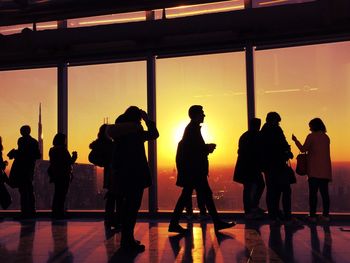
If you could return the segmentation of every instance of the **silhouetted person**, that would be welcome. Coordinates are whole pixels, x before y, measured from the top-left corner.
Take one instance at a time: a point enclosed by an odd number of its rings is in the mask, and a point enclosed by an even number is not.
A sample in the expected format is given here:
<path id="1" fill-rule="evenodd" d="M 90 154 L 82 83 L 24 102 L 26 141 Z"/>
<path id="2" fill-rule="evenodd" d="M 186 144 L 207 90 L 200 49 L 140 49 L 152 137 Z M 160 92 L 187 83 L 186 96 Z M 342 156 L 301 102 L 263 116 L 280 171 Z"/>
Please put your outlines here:
<path id="1" fill-rule="evenodd" d="M 207 215 L 207 210 L 205 206 L 205 202 L 203 196 L 200 195 L 202 194 L 196 192 L 196 196 L 198 208 L 200 212 L 200 219 L 206 219 Z M 181 140 L 178 145 L 177 150 L 176 157 L 176 161 L 177 171 L 181 170 L 181 168 L 183 161 L 183 143 Z M 188 219 L 192 219 L 196 218 L 196 217 L 193 212 L 192 197 L 192 192 L 187 201 L 185 207 L 186 211 L 186 215 Z M 181 174 L 177 174 L 179 175 L 177 179 L 176 185 L 182 187 L 183 187 L 182 182 Z"/>
<path id="2" fill-rule="evenodd" d="M 48 174 L 50 178 L 50 182 L 55 184 L 54 195 L 52 205 L 52 219 L 62 219 L 66 218 L 65 211 L 65 204 L 66 196 L 68 191 L 69 185 L 72 179 L 72 166 L 75 162 L 77 158 L 77 152 L 73 151 L 71 155 L 67 149 L 66 135 L 62 133 L 57 133 L 53 140 L 53 147 L 51 147 L 49 151 L 50 165 L 48 169 Z"/>
<path id="3" fill-rule="evenodd" d="M 113 146 L 113 141 L 107 134 L 107 124 L 103 124 L 100 128 L 97 137 L 97 139 L 90 144 L 89 147 L 95 155 L 96 161 L 97 163 L 92 162 L 96 165 L 100 166 L 104 168 L 103 187 L 108 190 L 105 195 L 105 201 L 106 199 L 105 208 L 105 225 L 108 227 L 115 226 L 119 226 L 121 223 L 121 219 L 116 215 L 121 213 L 121 203 L 123 201 L 110 191 L 111 183 L 112 164 Z"/>
<path id="4" fill-rule="evenodd" d="M 8 183 L 8 178 L 5 172 L 6 167 L 8 164 L 8 162 L 3 160 L 2 152 L 3 152 L 2 138 L 0 135 L 0 205 L 1 205 L 3 209 L 7 209 L 8 207 L 11 203 L 11 198 L 5 186 L 5 183 Z M 0 221 L 2 218 L 3 217 L 0 217 Z"/>
<path id="5" fill-rule="evenodd" d="M 233 179 L 236 182 L 243 184 L 243 200 L 245 215 L 247 219 L 251 219 L 260 218 L 264 210 L 259 207 L 259 203 L 265 187 L 265 185 L 261 169 L 260 158 L 260 139 L 259 132 L 261 124 L 261 120 L 257 118 L 253 118 L 250 120 L 249 129 L 239 138 L 238 152 L 238 156 Z"/>
<path id="6" fill-rule="evenodd" d="M 3 155 L 2 157 L 3 151 L 2 137 L 0 135 L 0 167 L 1 171 L 3 171 L 4 172 L 6 168 L 6 167 L 8 164 L 8 162 L 3 160 Z"/>
<path id="7" fill-rule="evenodd" d="M 220 220 L 213 199 L 212 193 L 208 181 L 209 166 L 208 159 L 208 155 L 213 152 L 216 147 L 216 144 L 206 144 L 202 136 L 200 123 L 203 123 L 205 115 L 202 106 L 198 105 L 194 105 L 189 108 L 188 114 L 191 120 L 185 129 L 182 141 L 181 165 L 177 165 L 178 169 L 178 178 L 177 185 L 184 187 L 178 200 L 172 215 L 168 231 L 173 232 L 184 233 L 188 231 L 179 225 L 179 220 L 183 210 L 191 196 L 194 188 L 198 194 L 202 196 L 206 206 L 213 221 L 214 225 L 216 231 L 234 226 L 234 222 L 228 223 Z"/>
<path id="8" fill-rule="evenodd" d="M 267 189 L 266 198 L 269 216 L 273 221 L 273 223 L 279 224 L 281 220 L 286 220 L 287 223 L 292 222 L 291 213 L 291 194 L 290 179 L 286 173 L 286 162 L 293 157 L 293 155 L 290 150 L 290 146 L 286 140 L 283 131 L 279 125 L 281 118 L 277 112 L 269 112 L 266 117 L 266 122 L 260 131 L 261 141 L 261 149 L 262 165 L 265 176 L 266 185 Z M 282 216 L 279 209 L 279 204 L 282 196 L 283 214 Z"/>
<path id="9" fill-rule="evenodd" d="M 130 252 L 141 252 L 145 250 L 145 246 L 136 241 L 134 237 L 134 229 L 136 222 L 138 210 L 140 209 L 144 189 L 152 185 L 151 176 L 145 152 L 144 142 L 157 139 L 159 135 L 158 131 L 154 122 L 148 118 L 147 113 L 135 106 L 130 106 L 122 116 L 118 117 L 116 124 L 109 128 L 108 133 L 114 140 L 114 148 L 112 165 L 113 169 L 111 190 L 114 194 L 121 195 L 123 199 L 122 224 L 121 241 L 121 249 Z M 147 131 L 144 130 L 141 123 L 143 119 L 147 127 Z"/>
<path id="10" fill-rule="evenodd" d="M 31 218 L 35 216 L 35 201 L 33 185 L 32 183 L 34 175 L 35 164 L 36 160 L 41 157 L 38 141 L 31 137 L 30 134 L 31 130 L 29 125 L 25 125 L 20 128 L 20 134 L 23 136 L 18 139 L 18 150 L 13 149 L 7 154 L 10 159 L 15 159 L 12 165 L 10 173 L 10 178 L 13 178 L 10 181 L 13 187 L 18 187 L 20 195 L 21 211 L 21 216 L 23 219 L 27 218 Z"/>
<path id="11" fill-rule="evenodd" d="M 326 127 L 320 118 L 314 118 L 309 123 L 309 127 L 311 132 L 307 137 L 303 146 L 293 134 L 292 139 L 301 152 L 307 152 L 307 171 L 309 187 L 309 206 L 310 212 L 308 220 L 314 223 L 317 221 L 316 213 L 317 207 L 317 194 L 320 190 L 323 206 L 323 214 L 319 216 L 318 220 L 322 222 L 330 222 L 329 212 L 330 202 L 328 187 L 329 182 L 332 180 L 332 173 L 330 153 L 330 140 L 326 132 Z"/>

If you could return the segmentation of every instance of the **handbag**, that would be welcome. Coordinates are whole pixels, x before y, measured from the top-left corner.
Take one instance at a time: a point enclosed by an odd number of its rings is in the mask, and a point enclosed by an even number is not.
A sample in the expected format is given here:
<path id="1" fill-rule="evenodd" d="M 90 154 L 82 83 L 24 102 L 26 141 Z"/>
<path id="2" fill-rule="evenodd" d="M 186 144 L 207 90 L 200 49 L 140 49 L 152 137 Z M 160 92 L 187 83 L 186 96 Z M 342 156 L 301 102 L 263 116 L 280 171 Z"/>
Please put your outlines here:
<path id="1" fill-rule="evenodd" d="M 305 176 L 307 173 L 307 153 L 299 153 L 296 158 L 297 162 L 296 167 L 296 173 L 301 176 Z"/>
<path id="2" fill-rule="evenodd" d="M 280 172 L 280 176 L 278 176 L 278 184 L 281 185 L 287 185 L 294 184 L 297 182 L 296 178 L 295 173 L 290 163 L 290 161 L 286 161 L 281 168 Z"/>
<path id="3" fill-rule="evenodd" d="M 287 175 L 289 180 L 289 184 L 294 184 L 298 181 L 296 179 L 295 173 L 291 165 L 290 161 L 289 160 L 286 164 L 285 170 L 286 168 L 285 172 Z"/>

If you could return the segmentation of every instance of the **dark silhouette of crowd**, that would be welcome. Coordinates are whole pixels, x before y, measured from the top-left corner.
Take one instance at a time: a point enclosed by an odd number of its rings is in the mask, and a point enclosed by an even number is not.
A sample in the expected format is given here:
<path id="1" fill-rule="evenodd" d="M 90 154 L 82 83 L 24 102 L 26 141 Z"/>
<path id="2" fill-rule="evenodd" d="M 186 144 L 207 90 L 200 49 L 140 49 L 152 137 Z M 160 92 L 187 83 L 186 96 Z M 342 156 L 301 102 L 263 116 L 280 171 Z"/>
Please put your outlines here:
<path id="1" fill-rule="evenodd" d="M 117 117 L 113 125 L 103 124 L 100 128 L 96 139 L 90 143 L 89 162 L 104 169 L 103 186 L 106 190 L 105 199 L 105 227 L 121 231 L 120 250 L 139 253 L 145 250 L 145 246 L 133 236 L 144 190 L 152 185 L 152 178 L 146 155 L 144 142 L 158 139 L 159 134 L 154 121 L 150 119 L 146 112 L 135 106 L 129 106 L 124 113 Z M 302 223 L 291 214 L 292 195 L 291 184 L 296 183 L 295 173 L 290 165 L 290 160 L 294 157 L 280 124 L 281 118 L 277 112 L 268 112 L 266 120 L 260 131 L 261 120 L 257 118 L 250 119 L 248 130 L 240 136 L 238 143 L 238 156 L 232 180 L 243 185 L 243 206 L 246 220 L 257 220 L 268 217 L 272 226 L 283 224 L 288 227 L 302 228 Z M 193 105 L 188 110 L 189 122 L 184 131 L 182 139 L 178 144 L 176 156 L 177 179 L 176 183 L 182 190 L 171 217 L 168 231 L 186 235 L 190 231 L 179 224 L 185 208 L 189 219 L 193 219 L 192 194 L 195 189 L 200 213 L 200 220 L 207 220 L 207 211 L 211 218 L 216 232 L 236 225 L 234 221 L 228 222 L 221 220 L 216 208 L 208 178 L 209 174 L 209 164 L 208 157 L 216 148 L 216 143 L 205 143 L 200 129 L 205 117 L 202 105 Z M 328 185 L 331 180 L 330 140 L 326 133 L 326 127 L 320 118 L 310 120 L 309 126 L 311 131 L 302 145 L 294 134 L 292 139 L 300 151 L 307 154 L 307 171 L 309 187 L 309 202 L 310 210 L 308 223 L 330 222 L 329 211 L 330 203 L 328 189 Z M 2 140 L 0 136 L 0 166 L 1 170 L 0 183 L 0 205 L 5 209 L 10 205 L 11 199 L 4 184 L 17 189 L 20 195 L 21 219 L 34 219 L 36 214 L 33 181 L 35 163 L 41 156 L 38 141 L 31 137 L 31 129 L 27 124 L 20 128 L 21 137 L 17 141 L 18 148 L 9 151 L 7 155 L 13 161 L 9 176 L 4 172 L 8 162 L 3 159 L 3 152 Z M 52 209 L 52 220 L 60 220 L 68 218 L 65 208 L 65 202 L 70 183 L 73 179 L 72 167 L 78 156 L 76 151 L 70 153 L 67 148 L 66 134 L 58 133 L 53 137 L 53 145 L 49 152 L 50 165 L 47 171 L 50 181 L 54 186 Z M 318 190 L 322 195 L 323 215 L 316 216 Z M 260 206 L 261 198 L 265 189 L 267 212 Z M 147 128 L 143 129 L 142 120 Z"/>

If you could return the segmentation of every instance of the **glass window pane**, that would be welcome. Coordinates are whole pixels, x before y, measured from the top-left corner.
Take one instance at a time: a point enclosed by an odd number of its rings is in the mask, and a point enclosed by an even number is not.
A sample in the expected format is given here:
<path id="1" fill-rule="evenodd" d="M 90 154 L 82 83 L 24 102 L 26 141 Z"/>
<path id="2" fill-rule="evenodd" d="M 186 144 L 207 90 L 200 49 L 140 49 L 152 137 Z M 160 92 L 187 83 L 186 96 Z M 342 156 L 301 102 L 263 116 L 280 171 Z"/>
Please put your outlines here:
<path id="1" fill-rule="evenodd" d="M 33 30 L 33 25 L 32 23 L 30 24 L 13 25 L 9 26 L 1 26 L 0 29 L 0 34 L 7 35 L 9 35 L 19 33 L 25 28 L 27 28 L 31 30 Z M 51 21 L 49 22 L 45 22 L 37 23 L 36 28 L 37 31 L 52 29 L 57 29 L 57 22 L 55 21 Z"/>
<path id="2" fill-rule="evenodd" d="M 228 1 L 212 3 L 209 3 L 197 5 L 180 6 L 166 9 L 166 18 L 173 18 L 189 16 L 205 14 L 212 13 L 226 12 L 231 11 L 244 9 L 244 0 L 235 0 L 231 1 Z"/>
<path id="3" fill-rule="evenodd" d="M 319 117 L 324 121 L 331 141 L 331 156 L 333 168 L 333 181 L 330 185 L 331 211 L 336 212 L 350 212 L 350 203 L 342 201 L 350 198 L 349 178 L 350 171 L 349 154 L 350 142 L 348 138 L 350 131 L 350 111 L 348 106 L 350 98 L 350 42 L 337 43 L 260 51 L 256 51 L 256 84 L 257 90 L 256 94 L 257 116 L 263 119 L 269 111 L 276 111 L 280 113 L 282 120 L 281 125 L 288 141 L 292 146 L 294 157 L 299 153 L 291 138 L 292 133 L 296 135 L 303 143 L 309 131 L 308 123 L 312 118 Z M 298 183 L 293 186 L 293 211 L 308 211 L 308 188 L 306 178 L 298 177 Z"/>
<path id="4" fill-rule="evenodd" d="M 216 205 L 219 210 L 242 210 L 241 193 L 241 186 L 232 183 L 233 169 L 237 155 L 237 148 L 238 138 L 247 129 L 247 117 L 244 52 L 163 59 L 157 60 L 157 120 L 160 136 L 157 142 L 158 164 L 158 180 L 159 210 L 173 210 L 181 189 L 175 185 L 177 173 L 175 163 L 175 156 L 177 144 L 181 138 L 185 127 L 189 122 L 188 109 L 193 103 L 203 105 L 206 116 L 202 128 L 203 137 L 207 143 L 217 143 L 217 148 L 209 157 L 209 166 L 210 170 L 209 179 L 214 196 Z"/>
<path id="5" fill-rule="evenodd" d="M 253 0 L 253 7 L 255 8 L 260 7 L 264 7 L 280 5 L 292 4 L 296 4 L 308 2 L 313 2 L 318 0 Z"/>
<path id="6" fill-rule="evenodd" d="M 55 68 L 50 68 L 46 69 L 35 69 L 27 70 L 5 71 L 0 72 L 1 91 L 0 104 L 1 105 L 0 116 L 1 129 L 0 134 L 2 138 L 4 147 L 3 154 L 4 160 L 10 161 L 6 171 L 9 176 L 12 161 L 8 160 L 7 154 L 13 148 L 17 149 L 17 139 L 21 136 L 19 131 L 21 126 L 28 125 L 31 127 L 31 136 L 39 141 L 39 106 L 41 103 L 41 116 L 43 147 L 43 160 L 38 160 L 33 183 L 36 199 L 36 209 L 50 209 L 51 203 L 46 200 L 51 200 L 52 192 L 51 184 L 49 185 L 47 172 L 48 162 L 48 151 L 52 144 L 52 139 L 57 130 L 57 95 L 56 76 L 57 72 Z M 17 189 L 10 189 L 13 201 L 9 209 L 20 209 L 19 197 Z"/>
<path id="7" fill-rule="evenodd" d="M 104 15 L 98 16 L 81 18 L 71 19 L 68 20 L 68 27 L 83 27 L 90 26 L 103 25 L 121 23 L 127 23 L 131 22 L 144 21 L 146 20 L 146 16 L 145 11 L 139 11 L 141 12 L 136 12 L 117 14 Z"/>
<path id="8" fill-rule="evenodd" d="M 70 188 L 69 205 L 69 209 L 104 209 L 104 202 L 103 197 L 105 193 L 103 189 L 103 178 L 101 169 L 90 164 L 88 160 L 89 148 L 89 144 L 96 139 L 99 128 L 104 122 L 113 123 L 118 116 L 125 111 L 128 106 L 135 105 L 146 110 L 147 101 L 146 76 L 146 62 L 129 62 L 125 63 L 96 65 L 74 67 L 70 67 L 68 72 L 69 86 L 69 106 L 68 143 L 70 151 L 76 150 L 78 154 L 77 164 L 74 168 L 75 178 Z M 148 203 L 147 193 L 144 194 L 142 210 L 146 208 Z"/>

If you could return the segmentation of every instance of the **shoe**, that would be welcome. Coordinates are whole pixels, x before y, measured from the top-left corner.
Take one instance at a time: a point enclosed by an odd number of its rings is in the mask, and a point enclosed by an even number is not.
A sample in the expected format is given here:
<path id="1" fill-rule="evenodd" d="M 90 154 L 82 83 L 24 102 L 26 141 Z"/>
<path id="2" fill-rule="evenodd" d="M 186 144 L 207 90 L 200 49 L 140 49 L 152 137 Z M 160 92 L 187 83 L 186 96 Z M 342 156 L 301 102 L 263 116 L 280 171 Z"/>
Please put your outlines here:
<path id="1" fill-rule="evenodd" d="M 114 222 L 111 220 L 104 220 L 104 225 L 105 227 L 110 228 L 114 227 Z"/>
<path id="2" fill-rule="evenodd" d="M 304 228 L 303 224 L 299 220 L 295 218 L 290 218 L 292 219 L 286 220 L 284 221 L 284 225 L 288 227 L 293 227 L 300 228 L 300 229 Z"/>
<path id="3" fill-rule="evenodd" d="M 274 218 L 276 219 L 271 219 L 270 226 L 273 227 L 280 227 L 282 223 L 281 219 L 279 218 Z"/>
<path id="4" fill-rule="evenodd" d="M 318 222 L 322 224 L 325 224 L 330 222 L 330 218 L 329 216 L 319 215 L 317 219 Z"/>
<path id="5" fill-rule="evenodd" d="M 220 230 L 230 228 L 236 225 L 236 222 L 232 221 L 230 222 L 218 221 L 214 223 L 214 228 L 216 233 L 217 232 Z"/>
<path id="6" fill-rule="evenodd" d="M 63 215 L 53 215 L 52 218 L 54 220 L 64 220 L 71 219 L 71 217 L 65 214 L 61 214 Z"/>
<path id="7" fill-rule="evenodd" d="M 259 214 L 263 214 L 267 211 L 266 210 L 259 207 L 255 208 L 254 208 L 251 210 L 255 213 Z"/>
<path id="8" fill-rule="evenodd" d="M 198 214 L 186 214 L 186 219 L 189 220 L 197 220 L 199 218 Z"/>
<path id="9" fill-rule="evenodd" d="M 311 224 L 316 224 L 317 222 L 317 217 L 315 216 L 308 216 L 306 219 L 307 222 Z"/>
<path id="10" fill-rule="evenodd" d="M 188 233 L 189 230 L 182 227 L 181 225 L 173 223 L 170 223 L 168 230 L 168 232 L 172 232 L 177 233 L 184 234 Z"/>
<path id="11" fill-rule="evenodd" d="M 250 220 L 256 220 L 261 219 L 263 218 L 263 214 L 261 213 L 255 212 L 252 212 L 245 214 L 245 219 Z"/>
<path id="12" fill-rule="evenodd" d="M 142 244 L 135 241 L 135 242 L 128 243 L 124 244 L 121 244 L 120 249 L 126 252 L 135 253 L 141 253 L 145 251 L 145 246 Z"/>
<path id="13" fill-rule="evenodd" d="M 200 214 L 199 217 L 200 220 L 203 221 L 209 220 L 211 218 L 209 214 L 208 216 L 207 212 L 206 214 Z"/>

